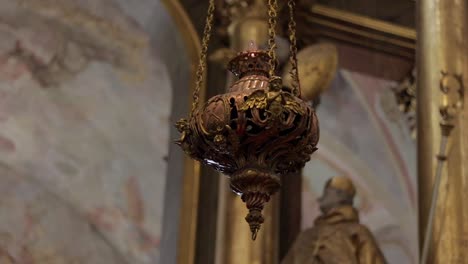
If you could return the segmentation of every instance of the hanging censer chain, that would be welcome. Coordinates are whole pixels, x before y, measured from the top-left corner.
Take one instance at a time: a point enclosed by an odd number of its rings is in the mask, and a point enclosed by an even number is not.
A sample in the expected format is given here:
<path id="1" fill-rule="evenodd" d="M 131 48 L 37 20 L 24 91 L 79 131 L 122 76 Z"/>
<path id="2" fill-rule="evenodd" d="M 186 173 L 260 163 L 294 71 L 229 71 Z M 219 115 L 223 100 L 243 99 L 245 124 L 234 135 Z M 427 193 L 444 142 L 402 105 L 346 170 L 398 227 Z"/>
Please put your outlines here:
<path id="1" fill-rule="evenodd" d="M 175 124 L 181 135 L 176 142 L 190 157 L 227 175 L 230 179 L 230 186 L 233 191 L 240 195 L 249 211 L 245 219 L 248 223 L 254 240 L 265 219 L 262 212 L 270 199 L 281 187 L 280 176 L 301 169 L 309 159 L 308 155 L 315 151 L 319 136 L 317 118 L 306 102 L 297 98 L 290 92 L 283 90 L 281 77 L 276 76 L 277 59 L 276 54 L 276 28 L 278 12 L 278 0 L 258 0 L 268 2 L 268 50 L 249 49 L 241 52 L 227 64 L 231 71 L 238 76 L 239 80 L 232 84 L 228 92 L 212 96 L 203 106 L 199 106 L 199 95 L 205 72 L 208 44 L 212 29 L 216 0 L 210 0 L 203 37 L 199 63 L 197 71 L 192 109 L 190 120 L 182 119 Z M 295 33 L 295 24 L 290 24 L 291 32 Z M 294 9 L 294 2 L 290 7 Z"/>
<path id="2" fill-rule="evenodd" d="M 206 68 L 206 60 L 208 49 L 208 45 L 211 35 L 212 28 L 215 8 L 215 0 L 210 0 L 203 34 L 201 49 L 200 57 L 199 58 L 199 62 L 196 74 L 196 79 L 195 88 L 193 94 L 192 110 L 190 113 L 190 120 L 193 114 L 198 107 L 200 90 L 203 82 L 204 73 Z"/>
<path id="3" fill-rule="evenodd" d="M 295 0 L 288 0 L 289 16 L 289 21 L 288 25 L 290 45 L 290 55 L 289 59 L 292 66 L 290 73 L 292 80 L 292 90 L 293 94 L 299 97 L 301 96 L 301 92 L 300 85 L 298 70 L 297 55 L 297 51 L 296 28 L 296 24 L 294 15 L 295 11 L 295 4 L 296 6 Z"/>
<path id="4" fill-rule="evenodd" d="M 276 53 L 276 39 L 275 41 L 276 33 L 277 9 L 278 9 L 277 0 L 268 0 L 268 36 L 269 34 L 268 45 L 269 47 L 268 54 L 270 58 L 269 60 L 270 72 L 269 71 L 270 78 L 276 75 L 275 71 L 276 69 L 277 62 Z"/>

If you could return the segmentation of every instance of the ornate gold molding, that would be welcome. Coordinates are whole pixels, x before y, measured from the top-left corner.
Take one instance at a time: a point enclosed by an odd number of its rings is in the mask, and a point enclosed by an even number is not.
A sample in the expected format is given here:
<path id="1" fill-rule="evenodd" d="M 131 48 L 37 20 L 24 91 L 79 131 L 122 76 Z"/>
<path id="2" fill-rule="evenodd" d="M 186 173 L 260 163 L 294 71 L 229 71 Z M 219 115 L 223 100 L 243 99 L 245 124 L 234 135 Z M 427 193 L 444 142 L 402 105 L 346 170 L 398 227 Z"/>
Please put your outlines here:
<path id="1" fill-rule="evenodd" d="M 348 12 L 332 8 L 317 4 L 312 7 L 312 13 L 316 15 L 333 18 L 339 20 L 366 28 L 400 37 L 409 39 L 416 40 L 416 31 L 413 29 L 397 25 L 379 20 Z"/>
<path id="2" fill-rule="evenodd" d="M 318 38 L 327 38 L 368 48 L 413 60 L 415 56 L 416 40 L 416 31 L 413 29 L 397 25 L 376 19 L 332 8 L 322 5 L 317 4 L 312 7 L 303 11 L 298 14 L 299 29 L 299 35 L 307 44 Z"/>
<path id="3" fill-rule="evenodd" d="M 310 45 L 300 50 L 297 56 L 299 65 L 299 78 L 301 82 L 301 98 L 308 101 L 317 100 L 320 94 L 328 89 L 337 71 L 338 63 L 338 53 L 337 49 L 333 44 L 327 43 L 317 43 L 319 44 Z M 292 79 L 290 72 L 291 68 L 291 64 L 289 63 L 283 68 L 283 84 L 287 87 L 291 87 Z"/>
<path id="4" fill-rule="evenodd" d="M 185 170 L 183 182 L 182 199 L 179 230 L 178 255 L 177 263 L 184 264 L 193 264 L 195 257 L 197 219 L 198 203 L 200 170 L 201 170 L 200 164 L 185 156 L 184 161 Z M 173 19 L 185 43 L 191 65 L 191 84 L 189 94 L 191 95 L 195 87 L 196 71 L 196 66 L 198 62 L 198 58 L 201 48 L 200 40 L 193 24 L 186 12 L 178 0 L 162 0 L 163 5 L 165 6 Z M 205 85 L 201 87 L 200 100 L 204 102 L 205 94 Z M 188 103 L 189 109 L 192 103 L 192 98 L 190 95 Z"/>

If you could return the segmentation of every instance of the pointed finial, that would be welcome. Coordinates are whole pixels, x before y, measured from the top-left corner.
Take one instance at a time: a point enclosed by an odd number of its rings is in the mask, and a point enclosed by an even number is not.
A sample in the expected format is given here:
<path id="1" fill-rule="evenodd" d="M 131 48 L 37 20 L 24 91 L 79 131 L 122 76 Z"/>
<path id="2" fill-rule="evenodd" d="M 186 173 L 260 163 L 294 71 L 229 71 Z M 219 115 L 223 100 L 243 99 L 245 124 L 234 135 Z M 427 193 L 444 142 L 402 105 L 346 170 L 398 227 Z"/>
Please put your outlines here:
<path id="1" fill-rule="evenodd" d="M 253 230 L 252 231 L 252 240 L 255 241 L 257 237 L 258 231 L 260 229 L 257 228 Z"/>
<path id="2" fill-rule="evenodd" d="M 252 234 L 252 240 L 256 240 L 258 232 L 260 228 L 262 223 L 264 223 L 264 218 L 261 212 L 263 208 L 264 207 L 260 208 L 253 208 L 249 209 L 249 212 L 245 219 L 248 223 Z M 249 200 L 249 197 L 247 197 L 246 200 Z M 252 198 L 251 196 L 250 199 Z"/>

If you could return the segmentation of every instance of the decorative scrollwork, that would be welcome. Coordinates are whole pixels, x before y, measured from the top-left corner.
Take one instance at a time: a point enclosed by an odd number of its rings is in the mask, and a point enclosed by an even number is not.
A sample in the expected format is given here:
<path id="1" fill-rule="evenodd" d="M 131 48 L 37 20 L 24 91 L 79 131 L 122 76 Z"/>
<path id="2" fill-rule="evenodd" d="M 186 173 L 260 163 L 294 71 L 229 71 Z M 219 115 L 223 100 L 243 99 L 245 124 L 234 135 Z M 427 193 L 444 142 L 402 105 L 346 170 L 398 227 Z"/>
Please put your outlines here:
<path id="1" fill-rule="evenodd" d="M 403 79 L 399 84 L 392 88 L 398 107 L 400 111 L 404 116 L 409 129 L 413 138 L 416 138 L 416 106 L 417 102 L 416 93 L 416 71 L 417 70 L 413 69 L 410 74 Z M 391 116 L 397 113 L 391 111 L 387 109 L 387 115 Z M 384 102 L 384 105 L 388 105 L 388 102 Z"/>
<path id="2" fill-rule="evenodd" d="M 280 187 L 279 176 L 301 169 L 310 158 L 311 154 L 315 151 L 318 140 L 318 122 L 313 108 L 296 96 L 288 89 L 283 89 L 281 78 L 269 75 L 268 55 L 265 51 L 251 50 L 240 54 L 229 63 L 230 70 L 241 78 L 230 87 L 229 93 L 215 96 L 208 100 L 205 105 L 195 112 L 190 120 L 182 120 L 177 123 L 177 127 L 181 133 L 181 137 L 178 142 L 187 154 L 200 161 L 227 175 L 231 178 L 231 189 L 240 195 L 249 208 L 249 213 L 245 220 L 249 222 L 254 238 L 263 221 L 262 210 L 264 205 Z"/>
<path id="3" fill-rule="evenodd" d="M 442 97 L 441 104 L 439 108 L 442 119 L 442 123 L 447 124 L 451 123 L 459 111 L 463 108 L 464 102 L 464 89 L 463 76 L 460 74 L 451 74 L 445 71 L 441 71 L 441 78 L 439 87 L 442 93 Z"/>

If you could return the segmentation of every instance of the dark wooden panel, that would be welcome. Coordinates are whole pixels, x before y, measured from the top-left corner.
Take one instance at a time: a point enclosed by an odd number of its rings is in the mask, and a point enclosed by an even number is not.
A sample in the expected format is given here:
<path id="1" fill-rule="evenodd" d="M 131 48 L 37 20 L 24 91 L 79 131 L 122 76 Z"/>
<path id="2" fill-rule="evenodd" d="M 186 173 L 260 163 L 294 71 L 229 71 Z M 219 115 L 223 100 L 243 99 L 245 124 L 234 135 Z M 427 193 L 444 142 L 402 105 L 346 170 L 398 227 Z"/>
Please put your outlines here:
<path id="1" fill-rule="evenodd" d="M 301 230 L 302 187 L 302 172 L 288 175 L 282 177 L 282 188 L 280 194 L 280 223 L 279 246 L 279 255 L 280 259 L 284 258 L 295 239 Z"/>

